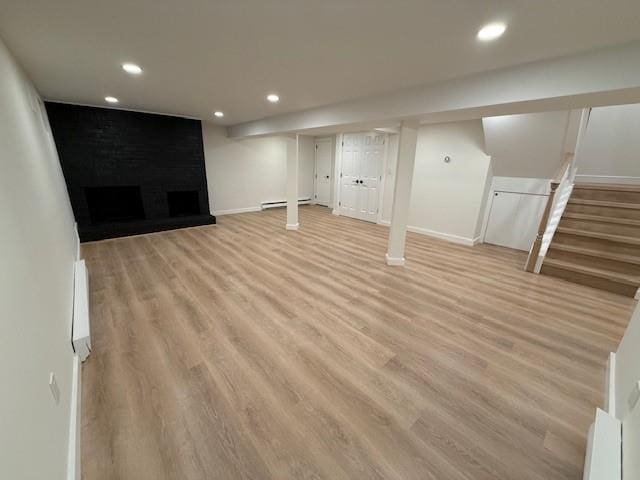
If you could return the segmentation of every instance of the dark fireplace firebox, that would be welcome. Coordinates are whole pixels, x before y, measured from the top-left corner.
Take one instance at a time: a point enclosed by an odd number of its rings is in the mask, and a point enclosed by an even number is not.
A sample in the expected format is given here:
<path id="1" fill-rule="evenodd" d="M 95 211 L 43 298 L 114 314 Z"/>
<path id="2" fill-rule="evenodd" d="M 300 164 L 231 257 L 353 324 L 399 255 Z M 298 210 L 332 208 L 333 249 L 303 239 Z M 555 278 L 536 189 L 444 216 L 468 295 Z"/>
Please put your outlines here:
<path id="1" fill-rule="evenodd" d="M 102 223 L 143 220 L 145 219 L 144 211 L 141 194 L 139 186 L 106 186 L 104 187 L 89 187 L 85 188 L 85 193 L 91 222 L 94 226 Z"/>

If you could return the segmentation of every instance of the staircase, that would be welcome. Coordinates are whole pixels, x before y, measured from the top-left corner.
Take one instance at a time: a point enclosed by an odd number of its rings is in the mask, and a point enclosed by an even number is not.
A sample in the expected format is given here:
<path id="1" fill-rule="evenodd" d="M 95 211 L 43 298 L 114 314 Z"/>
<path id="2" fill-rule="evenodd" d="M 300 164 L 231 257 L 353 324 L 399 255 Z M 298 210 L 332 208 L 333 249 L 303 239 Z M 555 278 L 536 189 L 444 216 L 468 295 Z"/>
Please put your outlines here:
<path id="1" fill-rule="evenodd" d="M 574 282 L 636 298 L 640 284 L 640 186 L 593 184 L 576 184 L 570 197 L 541 268 L 541 273 L 558 277 Z"/>

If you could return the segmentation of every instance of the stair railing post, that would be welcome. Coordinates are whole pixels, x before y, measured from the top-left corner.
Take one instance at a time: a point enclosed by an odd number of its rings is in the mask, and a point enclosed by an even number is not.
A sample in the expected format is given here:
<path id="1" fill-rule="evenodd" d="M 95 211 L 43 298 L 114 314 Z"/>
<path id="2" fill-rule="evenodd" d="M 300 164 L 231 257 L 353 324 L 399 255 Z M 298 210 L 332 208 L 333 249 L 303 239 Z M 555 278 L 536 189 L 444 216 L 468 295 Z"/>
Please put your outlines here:
<path id="1" fill-rule="evenodd" d="M 536 269 L 536 265 L 541 248 L 543 239 L 551 213 L 554 202 L 556 192 L 560 184 L 560 182 L 554 180 L 550 184 L 550 191 L 545 209 L 540 222 L 537 234 L 531 249 L 525 266 L 525 270 L 533 273 Z"/>

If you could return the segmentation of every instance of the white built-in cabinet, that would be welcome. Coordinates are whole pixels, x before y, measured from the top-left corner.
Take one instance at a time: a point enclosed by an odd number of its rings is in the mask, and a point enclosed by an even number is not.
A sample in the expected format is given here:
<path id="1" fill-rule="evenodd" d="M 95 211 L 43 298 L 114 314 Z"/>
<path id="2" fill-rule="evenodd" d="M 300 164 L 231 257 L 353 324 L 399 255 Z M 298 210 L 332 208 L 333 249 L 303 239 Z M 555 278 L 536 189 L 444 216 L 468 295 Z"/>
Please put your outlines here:
<path id="1" fill-rule="evenodd" d="M 502 191 L 492 191 L 489 208 L 489 213 L 484 238 L 485 243 L 503 246 L 524 251 L 529 251 L 536 234 L 547 200 L 547 195 Z"/>

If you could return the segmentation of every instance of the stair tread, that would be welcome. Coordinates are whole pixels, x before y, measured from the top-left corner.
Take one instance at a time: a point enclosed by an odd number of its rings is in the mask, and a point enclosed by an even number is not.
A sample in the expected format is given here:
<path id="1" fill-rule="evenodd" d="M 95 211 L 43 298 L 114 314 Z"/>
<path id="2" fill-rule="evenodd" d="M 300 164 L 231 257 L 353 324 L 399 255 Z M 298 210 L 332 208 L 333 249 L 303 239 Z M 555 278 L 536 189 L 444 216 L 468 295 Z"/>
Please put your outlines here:
<path id="1" fill-rule="evenodd" d="M 605 250 L 597 249 L 593 249 L 555 242 L 550 245 L 550 249 L 589 256 L 622 262 L 623 263 L 628 263 L 640 265 L 640 256 L 612 253 Z"/>
<path id="2" fill-rule="evenodd" d="M 593 190 L 617 191 L 634 192 L 640 192 L 640 185 L 616 184 L 612 184 L 580 183 L 574 183 L 574 189 Z"/>
<path id="3" fill-rule="evenodd" d="M 547 257 L 544 261 L 544 265 L 568 270 L 579 273 L 593 276 L 619 283 L 635 286 L 640 286 L 640 276 L 634 276 L 593 267 L 589 267 Z"/>
<path id="4" fill-rule="evenodd" d="M 620 224 L 634 226 L 640 226 L 640 220 L 618 217 L 614 217 L 570 212 L 565 212 L 563 216 L 564 218 L 568 218 L 580 220 L 584 220 L 595 221 L 599 222 Z"/>
<path id="5" fill-rule="evenodd" d="M 602 232 L 593 231 L 563 227 L 561 226 L 557 228 L 558 232 L 567 234 L 599 239 L 622 243 L 634 245 L 640 245 L 640 238 L 620 235 L 609 234 Z"/>
<path id="6" fill-rule="evenodd" d="M 584 199 L 574 198 L 570 198 L 568 202 L 569 204 L 582 205 L 589 205 L 603 207 L 608 207 L 630 209 L 640 209 L 640 203 L 633 203 L 617 202 L 597 200 Z"/>

